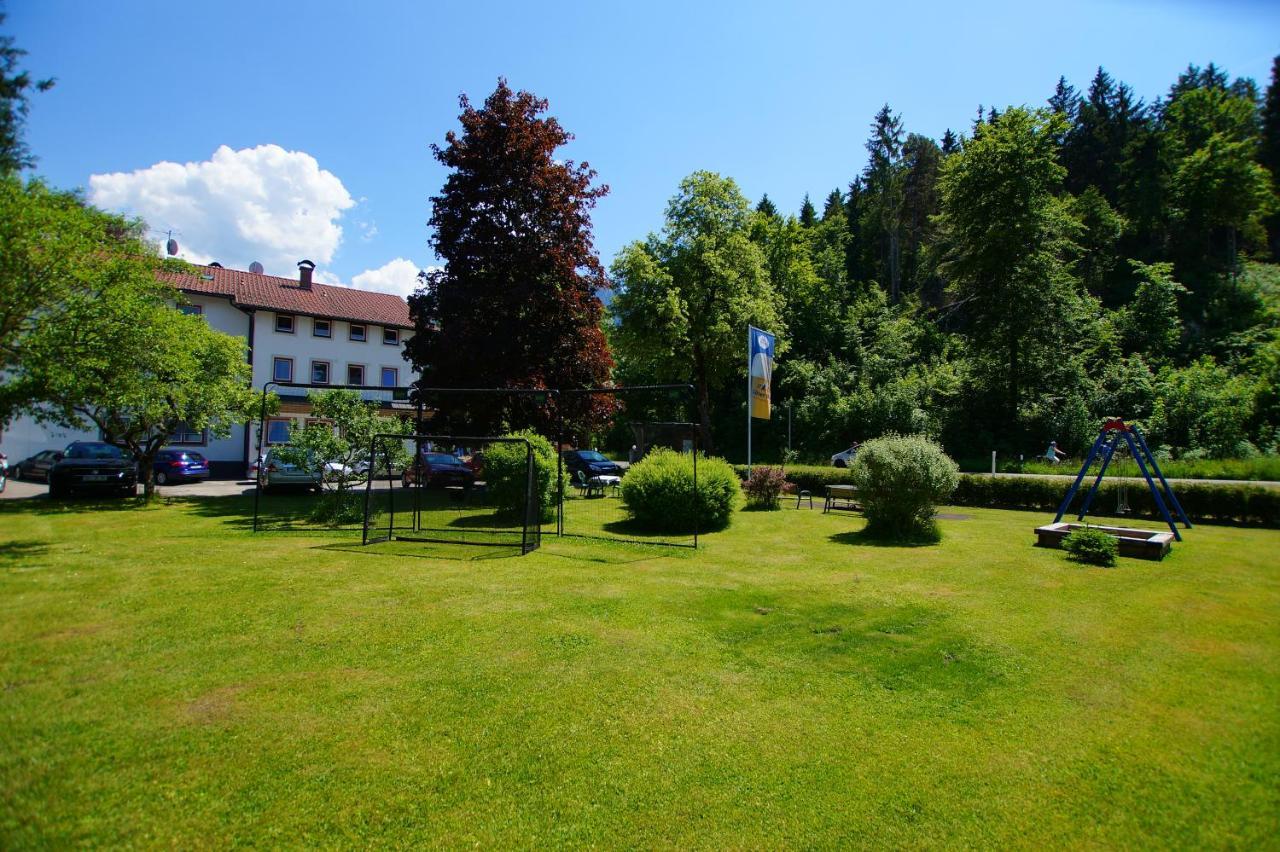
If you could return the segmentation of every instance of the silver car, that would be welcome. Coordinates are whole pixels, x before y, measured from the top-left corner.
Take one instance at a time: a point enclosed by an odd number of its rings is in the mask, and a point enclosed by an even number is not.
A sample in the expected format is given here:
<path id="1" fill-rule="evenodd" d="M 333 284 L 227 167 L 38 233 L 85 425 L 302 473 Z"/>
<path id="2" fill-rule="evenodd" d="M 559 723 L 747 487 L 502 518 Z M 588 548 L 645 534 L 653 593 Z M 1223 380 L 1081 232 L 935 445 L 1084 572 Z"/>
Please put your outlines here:
<path id="1" fill-rule="evenodd" d="M 279 487 L 304 487 L 320 491 L 322 483 L 322 469 L 318 466 L 311 470 L 285 461 L 275 448 L 268 450 L 264 460 L 262 485 L 265 491 Z"/>

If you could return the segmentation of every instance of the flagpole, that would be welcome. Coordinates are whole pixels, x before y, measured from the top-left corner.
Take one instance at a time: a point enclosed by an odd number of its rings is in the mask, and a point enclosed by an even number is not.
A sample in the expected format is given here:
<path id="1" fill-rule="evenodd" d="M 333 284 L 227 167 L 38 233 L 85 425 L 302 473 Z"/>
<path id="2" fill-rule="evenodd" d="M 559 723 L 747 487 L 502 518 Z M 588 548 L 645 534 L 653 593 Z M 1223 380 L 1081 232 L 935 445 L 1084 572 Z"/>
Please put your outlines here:
<path id="1" fill-rule="evenodd" d="M 747 421 L 747 479 L 751 477 L 752 443 L 752 418 L 753 392 L 751 371 L 752 363 L 751 355 L 752 341 L 752 330 L 748 325 L 747 368 L 747 403 L 746 407 Z"/>

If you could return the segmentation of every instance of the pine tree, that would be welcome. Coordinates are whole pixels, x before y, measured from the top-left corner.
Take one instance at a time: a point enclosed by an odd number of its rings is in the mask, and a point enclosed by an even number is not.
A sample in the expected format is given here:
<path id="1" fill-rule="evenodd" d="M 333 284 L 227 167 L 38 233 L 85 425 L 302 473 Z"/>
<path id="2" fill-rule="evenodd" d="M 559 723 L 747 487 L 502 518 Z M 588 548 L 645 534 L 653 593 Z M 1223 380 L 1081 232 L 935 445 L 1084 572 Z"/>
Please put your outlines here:
<path id="1" fill-rule="evenodd" d="M 813 227 L 817 221 L 817 215 L 816 210 L 810 199 L 806 192 L 799 216 L 800 223 L 805 227 Z"/>
<path id="2" fill-rule="evenodd" d="M 902 159 L 903 130 L 900 116 L 894 115 L 886 103 L 874 118 L 871 137 L 866 144 L 869 157 L 863 176 L 869 199 L 868 212 L 882 245 L 883 281 L 887 282 L 891 302 L 896 303 L 901 296 L 901 255 L 903 184 Z"/>
<path id="3" fill-rule="evenodd" d="M 1261 112 L 1261 142 L 1258 153 L 1258 161 L 1269 170 L 1276 185 L 1280 187 L 1280 56 L 1274 57 L 1270 83 L 1267 88 Z M 1267 229 L 1272 259 L 1280 258 L 1280 211 L 1270 216 L 1264 224 Z"/>
<path id="4" fill-rule="evenodd" d="M 947 128 L 942 137 L 940 146 L 941 152 L 944 157 L 956 152 L 959 147 L 959 140 L 950 128 Z"/>
<path id="5" fill-rule="evenodd" d="M 844 209 L 845 199 L 842 192 L 838 188 L 833 190 L 827 197 L 824 203 L 824 208 L 822 217 L 823 221 L 827 221 L 831 219 L 833 215 L 844 216 Z"/>
<path id="6" fill-rule="evenodd" d="M 29 107 L 27 98 L 30 91 L 43 92 L 49 90 L 54 84 L 53 79 L 34 81 L 26 71 L 17 71 L 17 64 L 27 52 L 14 46 L 14 38 L 0 35 L 0 175 L 31 167 L 36 162 L 23 139 L 23 130 Z M 0 26 L 4 23 L 6 15 L 0 11 Z"/>
<path id="7" fill-rule="evenodd" d="M 429 387 L 565 388 L 599 386 L 608 381 L 613 363 L 601 326 L 603 306 L 596 293 L 607 285 L 603 269 L 593 249 L 589 211 L 609 189 L 591 185 L 596 173 L 586 163 L 559 160 L 555 151 L 573 138 L 553 117 L 543 117 L 548 103 L 525 91 L 515 93 L 503 78 L 479 110 L 464 96 L 460 97 L 462 133 L 448 132 L 445 146 L 431 146 L 437 160 L 451 170 L 440 194 L 432 198 L 432 245 L 446 267 L 425 277 L 425 289 L 409 299 L 416 332 L 405 351 Z M 498 406 L 450 407 L 468 428 L 492 430 L 530 425 L 550 429 L 556 416 L 549 407 L 508 403 Z M 564 411 L 566 419 L 581 432 L 599 424 L 613 404 L 584 398 L 581 407 Z"/>
<path id="8" fill-rule="evenodd" d="M 756 211 L 770 218 L 777 218 L 779 215 L 778 209 L 765 193 L 756 207 Z"/>

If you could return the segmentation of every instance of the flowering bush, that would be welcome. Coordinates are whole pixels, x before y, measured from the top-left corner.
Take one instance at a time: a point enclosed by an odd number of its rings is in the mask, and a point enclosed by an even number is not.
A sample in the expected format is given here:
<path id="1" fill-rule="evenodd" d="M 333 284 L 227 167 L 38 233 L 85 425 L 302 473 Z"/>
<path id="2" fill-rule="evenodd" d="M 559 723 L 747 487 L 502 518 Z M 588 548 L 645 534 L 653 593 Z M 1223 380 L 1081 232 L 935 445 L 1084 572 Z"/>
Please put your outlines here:
<path id="1" fill-rule="evenodd" d="M 742 486 L 747 496 L 747 505 L 753 508 L 768 509 L 778 509 L 778 499 L 786 485 L 785 475 L 781 468 L 769 466 L 753 468 L 748 479 Z"/>

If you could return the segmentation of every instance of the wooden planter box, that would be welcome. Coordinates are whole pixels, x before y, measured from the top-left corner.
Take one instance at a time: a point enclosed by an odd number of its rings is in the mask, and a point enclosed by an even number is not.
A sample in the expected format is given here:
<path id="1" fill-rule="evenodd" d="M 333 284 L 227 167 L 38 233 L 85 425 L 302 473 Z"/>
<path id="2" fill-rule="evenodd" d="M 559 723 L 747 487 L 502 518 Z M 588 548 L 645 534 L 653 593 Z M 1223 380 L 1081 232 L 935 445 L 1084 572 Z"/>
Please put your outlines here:
<path id="1" fill-rule="evenodd" d="M 1156 560 L 1160 560 L 1170 551 L 1174 537 L 1171 532 L 1095 525 L 1089 525 L 1089 528 L 1107 533 L 1118 540 L 1120 556 Z M 1085 528 L 1086 524 L 1061 522 L 1038 527 L 1034 530 L 1037 535 L 1037 546 L 1061 548 L 1063 541 L 1072 531 Z"/>

